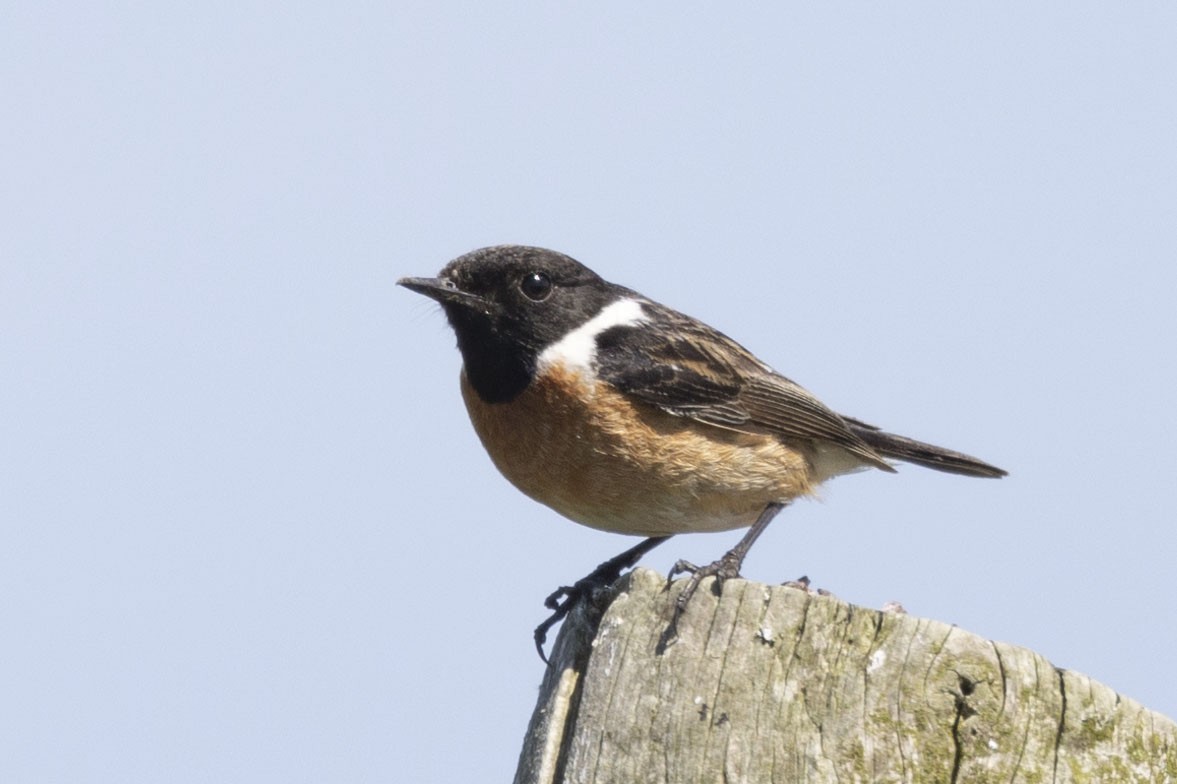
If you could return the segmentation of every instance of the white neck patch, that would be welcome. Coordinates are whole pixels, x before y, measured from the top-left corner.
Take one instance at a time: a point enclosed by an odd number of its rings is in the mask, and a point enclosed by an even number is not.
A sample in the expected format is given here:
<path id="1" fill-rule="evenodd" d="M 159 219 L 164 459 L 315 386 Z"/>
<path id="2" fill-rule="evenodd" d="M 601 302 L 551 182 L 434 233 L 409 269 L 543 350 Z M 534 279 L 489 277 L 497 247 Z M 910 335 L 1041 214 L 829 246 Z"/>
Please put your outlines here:
<path id="1" fill-rule="evenodd" d="M 619 326 L 631 326 L 648 320 L 640 300 L 626 298 L 614 302 L 602 309 L 598 314 L 545 349 L 538 357 L 538 366 L 542 368 L 556 365 L 583 371 L 591 371 L 597 348 L 596 338 L 608 329 Z"/>

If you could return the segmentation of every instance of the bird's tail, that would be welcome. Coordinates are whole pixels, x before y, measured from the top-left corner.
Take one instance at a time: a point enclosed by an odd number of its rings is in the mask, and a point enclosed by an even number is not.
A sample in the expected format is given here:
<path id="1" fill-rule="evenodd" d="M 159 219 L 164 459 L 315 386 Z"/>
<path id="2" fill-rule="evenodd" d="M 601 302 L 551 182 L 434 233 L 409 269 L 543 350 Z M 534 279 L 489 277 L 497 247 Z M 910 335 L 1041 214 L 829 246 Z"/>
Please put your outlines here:
<path id="1" fill-rule="evenodd" d="M 876 427 L 848 417 L 843 417 L 854 434 L 882 456 L 920 465 L 940 471 L 970 476 L 997 478 L 1007 475 L 1006 471 L 971 456 L 886 432 Z"/>

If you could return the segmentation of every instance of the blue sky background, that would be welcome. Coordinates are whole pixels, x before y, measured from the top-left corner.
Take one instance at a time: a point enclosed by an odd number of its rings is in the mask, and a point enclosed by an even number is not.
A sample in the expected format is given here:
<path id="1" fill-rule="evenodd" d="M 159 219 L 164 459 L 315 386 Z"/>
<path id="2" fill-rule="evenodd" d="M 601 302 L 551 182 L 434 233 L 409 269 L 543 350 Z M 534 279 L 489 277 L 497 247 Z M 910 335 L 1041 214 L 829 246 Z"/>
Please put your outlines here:
<path id="1" fill-rule="evenodd" d="M 393 284 L 400 275 L 431 275 L 452 257 L 482 245 L 517 241 L 565 250 L 605 276 L 716 325 L 843 413 L 992 460 L 1012 473 L 1001 482 L 962 479 L 913 468 L 836 479 L 818 503 L 800 503 L 781 516 L 752 551 L 744 573 L 763 582 L 809 575 L 817 585 L 870 608 L 897 599 L 911 612 L 1032 649 L 1176 717 L 1173 608 L 1177 183 L 1177 6 L 1161 3 L 820 4 L 769 9 L 755 5 L 343 4 L 10 4 L 0 14 L 0 208 L 0 781 L 489 781 L 509 778 L 543 670 L 530 641 L 545 595 L 633 541 L 575 526 L 524 497 L 496 475 L 466 420 L 457 391 L 458 353 L 438 308 Z M 735 542 L 737 533 L 679 538 L 646 561 L 661 570 L 680 557 L 708 561 Z"/>

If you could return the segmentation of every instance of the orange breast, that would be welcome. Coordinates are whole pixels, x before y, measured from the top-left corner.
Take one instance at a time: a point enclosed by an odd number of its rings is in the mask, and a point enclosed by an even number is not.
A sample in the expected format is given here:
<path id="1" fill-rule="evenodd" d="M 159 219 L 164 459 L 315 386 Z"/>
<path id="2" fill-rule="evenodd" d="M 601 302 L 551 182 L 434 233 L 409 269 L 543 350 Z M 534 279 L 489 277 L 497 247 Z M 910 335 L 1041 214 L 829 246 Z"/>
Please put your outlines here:
<path id="1" fill-rule="evenodd" d="M 751 525 L 769 501 L 785 501 L 810 492 L 814 483 L 811 461 L 800 451 L 768 435 L 740 433 L 698 423 L 628 399 L 607 384 L 590 382 L 576 373 L 557 367 L 534 380 L 522 394 L 509 403 L 486 404 L 461 376 L 462 393 L 473 425 L 497 468 L 521 491 L 575 521 L 601 530 L 650 536 L 696 531 L 719 531 Z"/>

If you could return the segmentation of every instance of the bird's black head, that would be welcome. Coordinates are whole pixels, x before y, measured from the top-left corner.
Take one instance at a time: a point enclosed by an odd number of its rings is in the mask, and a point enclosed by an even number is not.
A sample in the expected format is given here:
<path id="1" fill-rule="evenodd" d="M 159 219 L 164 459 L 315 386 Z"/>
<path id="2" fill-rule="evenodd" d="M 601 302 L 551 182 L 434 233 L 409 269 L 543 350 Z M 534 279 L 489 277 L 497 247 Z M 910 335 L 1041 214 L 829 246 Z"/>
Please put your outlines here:
<path id="1" fill-rule="evenodd" d="M 537 358 L 544 349 L 596 315 L 601 309 L 629 291 L 608 283 L 574 259 L 554 251 L 534 247 L 507 245 L 482 248 L 457 258 L 445 266 L 436 278 L 403 278 L 398 284 L 440 302 L 456 335 L 468 378 L 478 395 L 487 402 L 503 402 L 513 399 L 529 384 L 535 372 Z"/>

